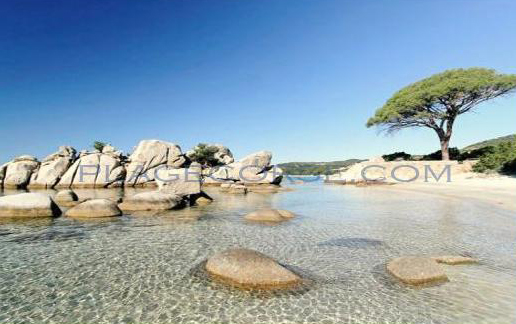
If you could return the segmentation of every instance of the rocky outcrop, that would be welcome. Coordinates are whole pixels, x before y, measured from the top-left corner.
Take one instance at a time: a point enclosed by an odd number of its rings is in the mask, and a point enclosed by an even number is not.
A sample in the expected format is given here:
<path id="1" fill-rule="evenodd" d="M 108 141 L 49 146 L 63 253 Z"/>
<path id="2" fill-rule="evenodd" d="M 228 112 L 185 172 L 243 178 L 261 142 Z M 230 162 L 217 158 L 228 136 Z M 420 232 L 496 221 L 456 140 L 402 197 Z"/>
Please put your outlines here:
<path id="1" fill-rule="evenodd" d="M 185 196 L 199 194 L 201 191 L 201 166 L 197 163 L 192 163 L 189 168 L 183 168 L 177 169 L 170 166 L 165 166 L 157 169 L 155 180 L 160 191 L 168 193 L 172 193 L 181 196 Z"/>
<path id="2" fill-rule="evenodd" d="M 205 267 L 207 271 L 212 277 L 237 286 L 245 288 L 268 289 L 288 288 L 301 283 L 302 279 L 296 274 L 282 266 L 271 258 L 259 252 L 247 249 L 239 248 L 234 248 L 216 254 L 208 259 Z"/>
<path id="3" fill-rule="evenodd" d="M 61 178 L 56 187 L 61 188 L 103 188 L 123 185 L 123 181 L 126 173 L 125 168 L 122 164 L 122 158 L 117 152 L 109 153 L 87 152 L 82 152 L 77 160 L 68 169 Z"/>
<path id="4" fill-rule="evenodd" d="M 101 153 L 98 149 L 91 151 L 83 150 L 76 157 L 76 150 L 69 146 L 61 146 L 58 151 L 44 158 L 41 163 L 33 156 L 20 156 L 12 161 L 0 166 L 0 185 L 9 188 L 82 188 L 103 188 L 121 186 L 159 186 L 160 190 L 184 196 L 200 194 L 201 184 L 213 183 L 219 185 L 223 183 L 236 184 L 233 191 L 237 194 L 248 190 L 238 185 L 262 185 L 267 186 L 279 184 L 282 178 L 282 170 L 271 165 L 272 154 L 267 151 L 260 151 L 235 162 L 231 151 L 225 146 L 218 144 L 209 144 L 218 150 L 213 155 L 223 167 L 203 169 L 198 163 L 193 163 L 183 155 L 179 146 L 173 143 L 157 140 L 141 140 L 128 159 L 111 145 L 104 146 Z M 177 181 L 171 180 L 177 177 Z"/>
<path id="5" fill-rule="evenodd" d="M 392 260 L 387 263 L 387 269 L 389 273 L 401 281 L 407 284 L 416 285 L 445 282 L 449 280 L 442 268 L 436 261 L 431 258 L 423 257 L 401 257 Z"/>
<path id="6" fill-rule="evenodd" d="M 216 161 L 221 165 L 226 165 L 234 162 L 234 159 L 231 151 L 226 147 L 220 144 L 204 144 L 208 148 L 214 151 L 215 152 L 213 156 Z M 185 155 L 191 160 L 195 153 L 200 147 L 197 144 L 193 149 L 186 152 Z"/>
<path id="7" fill-rule="evenodd" d="M 286 210 L 270 209 L 262 209 L 251 213 L 247 214 L 244 218 L 249 221 L 260 222 L 270 222 L 274 223 L 281 222 L 291 219 L 295 217 L 294 213 Z"/>
<path id="8" fill-rule="evenodd" d="M 121 210 L 128 211 L 162 210 L 168 210 L 176 208 L 180 206 L 183 202 L 181 197 L 177 195 L 169 193 L 165 193 L 157 191 L 153 191 L 151 192 L 146 192 L 140 193 L 130 197 L 124 199 L 123 202 L 118 205 Z"/>
<path id="9" fill-rule="evenodd" d="M 420 182 L 448 182 L 469 172 L 471 172 L 474 161 L 465 161 L 462 163 L 455 161 L 398 161 L 384 162 L 364 161 L 353 165 L 348 168 L 326 178 L 326 182 L 346 184 L 377 183 L 395 183 Z"/>
<path id="10" fill-rule="evenodd" d="M 53 188 L 58 182 L 75 160 L 76 151 L 73 147 L 67 146 L 61 146 L 58 151 L 44 158 L 40 166 L 32 175 L 29 186 L 31 188 Z"/>
<path id="11" fill-rule="evenodd" d="M 61 211 L 52 199 L 47 195 L 39 193 L 23 193 L 19 194 L 14 194 L 0 197 L 0 217 L 51 217 L 60 215 Z"/>
<path id="12" fill-rule="evenodd" d="M 122 211 L 120 210 L 115 202 L 109 199 L 91 199 L 93 200 L 88 200 L 77 205 L 68 210 L 65 214 L 67 217 L 88 218 L 111 217 L 118 216 L 122 215 Z"/>
<path id="13" fill-rule="evenodd" d="M 173 143 L 157 140 L 142 140 L 135 149 L 129 158 L 129 162 L 127 166 L 127 174 L 125 182 L 125 186 L 133 186 L 142 185 L 154 181 L 156 172 L 159 168 L 164 166 L 172 168 L 180 168 L 185 164 L 186 159 L 183 155 L 179 146 Z"/>
<path id="14" fill-rule="evenodd" d="M 16 158 L 10 162 L 3 165 L 0 173 L 4 173 L 3 179 L 2 183 L 4 188 L 25 188 L 29 184 L 32 174 L 36 171 L 40 164 L 36 158 L 32 156 L 28 155 L 24 155 Z"/>
<path id="15" fill-rule="evenodd" d="M 282 181 L 283 173 L 281 169 L 270 164 L 272 159 L 272 153 L 268 151 L 261 151 L 249 155 L 236 162 L 231 163 L 225 166 L 217 167 L 211 169 L 209 175 L 206 177 L 205 182 L 210 183 L 223 183 L 229 181 L 238 181 L 248 185 L 271 184 L 278 184 Z"/>

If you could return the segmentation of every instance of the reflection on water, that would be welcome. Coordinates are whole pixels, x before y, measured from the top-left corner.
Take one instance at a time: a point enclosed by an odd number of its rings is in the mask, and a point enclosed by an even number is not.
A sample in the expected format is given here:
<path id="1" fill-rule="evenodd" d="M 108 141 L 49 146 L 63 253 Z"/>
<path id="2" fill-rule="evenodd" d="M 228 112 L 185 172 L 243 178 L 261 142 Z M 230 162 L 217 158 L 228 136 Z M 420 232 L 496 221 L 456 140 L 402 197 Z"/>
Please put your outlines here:
<path id="1" fill-rule="evenodd" d="M 0 255 L 2 262 L 0 276 L 0 322 L 107 322 L 294 323 L 512 323 L 516 321 L 516 256 L 514 252 L 516 228 L 513 215 L 507 211 L 468 202 L 424 195 L 403 195 L 379 188 L 361 188 L 313 184 L 295 185 L 296 191 L 265 194 L 232 195 L 210 188 L 208 193 L 216 199 L 212 204 L 171 211 L 133 214 L 107 220 L 79 220 L 66 218 L 22 220 L 0 220 Z M 264 295 L 225 287 L 206 278 L 200 267 L 207 257 L 220 250 L 237 246 L 255 249 L 273 257 L 311 281 L 302 291 Z M 385 273 L 384 263 L 397 255 L 428 255 L 451 254 L 470 255 L 481 260 L 479 265 L 445 266 L 451 282 L 435 287 L 416 289 L 401 285 Z M 257 208 L 289 209 L 298 215 L 295 219 L 272 227 L 243 222 L 243 215 Z M 99 197 L 116 199 L 145 189 L 84 190 L 76 190 L 81 199 Z"/>

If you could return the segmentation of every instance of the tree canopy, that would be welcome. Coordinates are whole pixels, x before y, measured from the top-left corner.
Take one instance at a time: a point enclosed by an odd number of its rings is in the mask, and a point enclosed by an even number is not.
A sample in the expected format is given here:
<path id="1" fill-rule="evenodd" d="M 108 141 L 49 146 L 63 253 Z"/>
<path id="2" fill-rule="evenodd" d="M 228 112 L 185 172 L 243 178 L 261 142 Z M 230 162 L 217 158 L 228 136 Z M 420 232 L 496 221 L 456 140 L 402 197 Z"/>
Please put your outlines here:
<path id="1" fill-rule="evenodd" d="M 384 131 L 393 132 L 410 127 L 427 127 L 436 131 L 440 139 L 443 152 L 443 159 L 447 159 L 448 144 L 452 133 L 453 124 L 457 116 L 470 111 L 482 102 L 510 93 L 516 88 L 516 74 L 499 74 L 495 70 L 483 68 L 469 68 L 448 70 L 412 84 L 398 91 L 380 108 L 376 111 L 375 115 L 368 120 L 367 127 L 380 126 Z"/>

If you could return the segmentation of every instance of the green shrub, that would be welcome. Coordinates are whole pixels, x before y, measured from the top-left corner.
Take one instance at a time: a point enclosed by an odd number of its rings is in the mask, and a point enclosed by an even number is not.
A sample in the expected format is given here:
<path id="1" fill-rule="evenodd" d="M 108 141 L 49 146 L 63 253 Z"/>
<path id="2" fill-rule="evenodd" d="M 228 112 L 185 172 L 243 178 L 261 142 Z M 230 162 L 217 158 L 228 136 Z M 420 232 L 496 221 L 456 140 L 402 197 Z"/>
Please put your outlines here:
<path id="1" fill-rule="evenodd" d="M 412 159 L 412 155 L 405 152 L 397 152 L 390 154 L 382 155 L 382 158 L 386 161 L 394 161 L 400 159 L 405 160 L 407 161 Z"/>
<path id="2" fill-rule="evenodd" d="M 422 160 L 428 161 L 433 160 L 442 160 L 442 156 L 441 149 L 437 151 L 423 156 Z M 460 155 L 460 150 L 456 147 L 453 147 L 449 148 L 449 156 L 450 160 L 458 160 Z"/>
<path id="3" fill-rule="evenodd" d="M 98 151 L 102 152 L 103 148 L 107 145 L 109 145 L 108 143 L 100 141 L 94 141 L 93 145 L 94 149 L 98 150 Z"/>
<path id="4" fill-rule="evenodd" d="M 202 166 L 207 167 L 212 167 L 217 166 L 223 164 L 217 159 L 213 156 L 220 150 L 215 146 L 210 146 L 204 143 L 200 143 L 194 148 L 194 152 L 188 157 L 194 162 L 199 162 Z"/>
<path id="5" fill-rule="evenodd" d="M 503 173 L 512 175 L 516 174 L 516 159 L 511 160 L 513 161 L 509 161 L 503 164 L 501 172 Z"/>
<path id="6" fill-rule="evenodd" d="M 505 142 L 497 145 L 489 152 L 481 156 L 478 162 L 472 167 L 475 172 L 492 172 L 515 173 L 516 167 L 516 142 Z"/>
<path id="7" fill-rule="evenodd" d="M 463 161 L 469 159 L 478 159 L 483 156 L 487 154 L 492 153 L 495 151 L 495 146 L 489 145 L 491 146 L 486 146 L 481 148 L 475 149 L 461 153 L 458 159 L 459 161 Z"/>

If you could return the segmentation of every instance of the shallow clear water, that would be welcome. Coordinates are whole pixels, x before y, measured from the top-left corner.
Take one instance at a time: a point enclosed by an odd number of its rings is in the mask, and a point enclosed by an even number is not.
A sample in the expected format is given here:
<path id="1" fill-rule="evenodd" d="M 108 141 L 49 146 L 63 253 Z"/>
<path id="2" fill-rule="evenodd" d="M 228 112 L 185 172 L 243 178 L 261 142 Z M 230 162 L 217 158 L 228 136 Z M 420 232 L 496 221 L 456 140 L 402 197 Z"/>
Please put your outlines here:
<path id="1" fill-rule="evenodd" d="M 112 220 L 77 220 L 62 218 L 42 220 L 0 221 L 0 322 L 96 322 L 252 323 L 514 323 L 516 319 L 516 227 L 513 213 L 490 206 L 429 195 L 401 193 L 389 188 L 362 188 L 318 184 L 294 185 L 296 191 L 271 194 L 251 193 L 245 196 L 225 194 L 213 189 L 208 191 L 217 200 L 210 205 L 152 215 L 146 214 L 128 215 Z M 207 257 L 218 251 L 235 246 L 255 249 L 273 257 L 310 280 L 310 284 L 303 290 L 278 293 L 254 293 L 226 287 L 206 279 L 200 266 Z M 479 265 L 445 266 L 450 282 L 424 289 L 407 287 L 390 278 L 385 272 L 385 261 L 403 255 L 438 255 L 442 254 L 470 255 L 481 260 Z M 273 207 L 291 210 L 299 215 L 296 219 L 276 226 L 249 224 L 242 220 L 244 214 L 262 207 Z M 124 193 L 116 190 L 78 191 L 80 196 L 118 196 Z"/>

